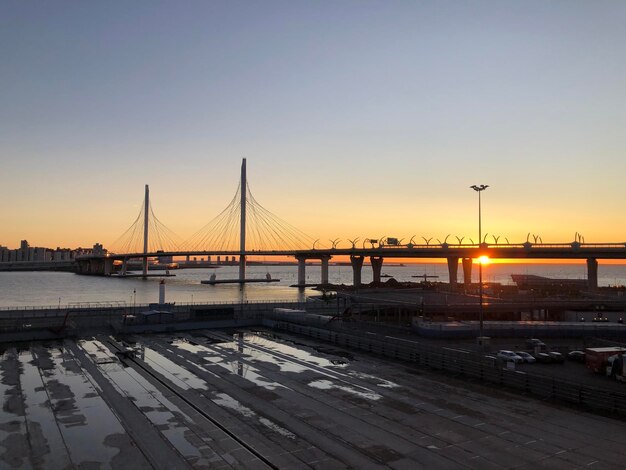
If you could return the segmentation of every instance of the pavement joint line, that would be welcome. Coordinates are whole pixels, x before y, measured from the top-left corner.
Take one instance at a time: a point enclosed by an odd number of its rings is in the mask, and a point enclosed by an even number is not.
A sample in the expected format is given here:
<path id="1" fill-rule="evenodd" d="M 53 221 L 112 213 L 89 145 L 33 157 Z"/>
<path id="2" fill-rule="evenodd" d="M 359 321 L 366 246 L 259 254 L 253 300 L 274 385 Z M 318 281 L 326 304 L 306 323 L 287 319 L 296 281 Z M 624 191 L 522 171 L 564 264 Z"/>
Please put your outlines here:
<path id="1" fill-rule="evenodd" d="M 150 367 L 147 362 L 145 366 L 135 358 L 130 360 L 161 384 L 193 409 L 201 414 L 215 426 L 221 430 L 224 434 L 229 436 L 234 442 L 261 461 L 270 468 L 277 469 L 278 467 L 271 462 L 266 456 L 241 440 L 242 439 L 224 425 L 205 412 L 201 412 L 197 404 L 192 403 L 184 394 L 177 393 L 173 387 L 167 384 L 167 378 L 162 378 L 157 375 L 162 374 L 156 369 L 152 369 L 157 373 L 154 373 L 148 370 Z M 115 348 L 120 350 L 120 345 L 110 340 L 109 343 Z M 172 382 L 175 386 L 177 385 Z"/>
<path id="2" fill-rule="evenodd" d="M 184 359 L 185 357 L 185 355 L 181 354 L 177 354 L 177 356 Z M 154 341 L 152 341 L 152 344 L 156 344 L 156 342 Z M 190 359 L 186 359 L 187 361 L 191 363 L 192 362 L 188 360 Z M 356 408 L 360 408 L 361 407 L 356 407 L 356 405 L 353 406 Z M 167 348 L 162 348 L 165 350 L 167 350 Z M 301 450 L 297 452 L 302 452 L 302 450 Z"/>

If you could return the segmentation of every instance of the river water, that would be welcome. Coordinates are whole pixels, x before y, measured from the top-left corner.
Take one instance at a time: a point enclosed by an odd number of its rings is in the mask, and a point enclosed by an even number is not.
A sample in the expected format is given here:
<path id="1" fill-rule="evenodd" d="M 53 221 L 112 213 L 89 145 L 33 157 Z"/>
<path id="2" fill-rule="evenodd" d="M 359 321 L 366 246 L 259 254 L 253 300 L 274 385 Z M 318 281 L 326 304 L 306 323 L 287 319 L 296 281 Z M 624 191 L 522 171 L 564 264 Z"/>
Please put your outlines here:
<path id="1" fill-rule="evenodd" d="M 148 279 L 83 276 L 70 273 L 52 272 L 0 272 L 0 307 L 25 306 L 65 306 L 78 303 L 106 303 L 121 302 L 131 306 L 134 302 L 141 304 L 158 301 L 159 278 Z M 167 302 L 192 303 L 273 300 L 304 300 L 306 296 L 319 293 L 311 289 L 300 290 L 289 286 L 297 283 L 297 266 L 248 266 L 247 278 L 265 278 L 268 273 L 281 282 L 271 283 L 248 284 L 242 289 L 236 284 L 217 285 L 213 286 L 199 283 L 216 273 L 216 279 L 233 279 L 238 277 L 238 268 L 234 266 L 222 266 L 216 269 L 181 269 L 171 271 L 177 276 L 166 278 L 166 298 Z M 586 279 L 586 264 L 496 264 L 486 265 L 483 271 L 485 281 L 512 284 L 510 274 L 534 274 L 557 278 Z M 448 282 L 447 265 L 438 263 L 401 265 L 383 265 L 382 273 L 393 277 L 399 281 L 420 281 L 412 276 L 421 275 L 439 276 L 428 280 Z M 626 285 L 626 265 L 605 265 L 599 264 L 599 286 Z M 329 266 L 329 281 L 335 284 L 352 284 L 352 271 L 351 266 Z M 306 266 L 306 283 L 315 283 L 320 281 L 320 266 Z M 369 283 L 372 279 L 371 266 L 365 265 L 362 272 L 362 282 Z M 478 270 L 474 265 L 473 276 L 476 281 Z M 462 269 L 459 264 L 459 280 L 462 280 Z"/>

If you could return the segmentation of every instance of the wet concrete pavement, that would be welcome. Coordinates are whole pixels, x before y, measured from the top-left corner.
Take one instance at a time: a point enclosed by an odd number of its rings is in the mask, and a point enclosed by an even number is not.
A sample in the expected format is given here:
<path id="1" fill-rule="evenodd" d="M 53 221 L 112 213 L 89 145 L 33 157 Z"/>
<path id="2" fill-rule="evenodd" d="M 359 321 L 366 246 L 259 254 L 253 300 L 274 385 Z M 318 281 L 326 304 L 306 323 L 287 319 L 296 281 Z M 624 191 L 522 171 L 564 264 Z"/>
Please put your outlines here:
<path id="1" fill-rule="evenodd" d="M 623 468 L 626 457 L 626 423 L 558 407 L 518 395 L 429 374 L 409 366 L 342 350 L 310 340 L 270 332 L 201 330 L 192 334 L 146 335 L 114 339 L 104 336 L 52 344 L 34 343 L 22 350 L 7 348 L 0 361 L 0 399 L 4 402 L 0 415 L 0 468 L 320 468 L 451 468 Z M 134 349 L 136 358 L 124 358 L 116 354 L 121 349 Z"/>

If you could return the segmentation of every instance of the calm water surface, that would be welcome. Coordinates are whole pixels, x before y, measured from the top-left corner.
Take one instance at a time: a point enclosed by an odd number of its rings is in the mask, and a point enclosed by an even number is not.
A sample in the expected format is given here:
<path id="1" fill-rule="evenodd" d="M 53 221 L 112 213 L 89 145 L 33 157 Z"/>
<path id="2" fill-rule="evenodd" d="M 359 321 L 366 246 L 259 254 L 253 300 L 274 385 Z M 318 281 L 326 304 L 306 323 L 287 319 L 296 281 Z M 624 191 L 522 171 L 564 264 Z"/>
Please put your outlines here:
<path id="1" fill-rule="evenodd" d="M 1 272 L 0 277 L 0 307 L 21 306 L 66 305 L 85 302 L 116 302 L 144 304 L 158 301 L 159 278 L 142 279 L 132 278 L 125 279 L 84 276 L 69 273 L 47 272 Z M 200 302 L 274 300 L 303 300 L 307 296 L 317 294 L 313 289 L 307 289 L 303 292 L 289 286 L 297 282 L 297 266 L 249 266 L 246 273 L 248 278 L 265 278 L 268 273 L 275 279 L 282 280 L 277 283 L 247 285 L 242 289 L 237 285 L 202 285 L 199 281 L 207 279 L 215 272 L 217 279 L 230 279 L 238 277 L 238 268 L 234 266 L 224 266 L 217 269 L 184 269 L 171 271 L 177 275 L 166 279 L 166 300 L 179 303 Z M 586 279 L 586 264 L 492 264 L 484 267 L 484 280 L 512 284 L 510 274 L 534 274 L 551 277 L 578 279 Z M 411 276 L 426 274 L 439 277 L 430 279 L 448 283 L 447 264 L 413 264 L 404 266 L 384 265 L 382 271 L 400 281 L 419 280 Z M 599 265 L 599 285 L 626 285 L 626 265 Z M 352 270 L 350 266 L 329 266 L 329 279 L 332 284 L 352 284 Z M 313 283 L 320 281 L 320 266 L 306 266 L 306 282 Z M 365 265 L 362 272 L 363 283 L 372 282 L 372 267 Z M 473 277 L 477 278 L 478 269 L 473 269 Z M 459 279 L 462 279 L 462 269 L 459 265 Z"/>

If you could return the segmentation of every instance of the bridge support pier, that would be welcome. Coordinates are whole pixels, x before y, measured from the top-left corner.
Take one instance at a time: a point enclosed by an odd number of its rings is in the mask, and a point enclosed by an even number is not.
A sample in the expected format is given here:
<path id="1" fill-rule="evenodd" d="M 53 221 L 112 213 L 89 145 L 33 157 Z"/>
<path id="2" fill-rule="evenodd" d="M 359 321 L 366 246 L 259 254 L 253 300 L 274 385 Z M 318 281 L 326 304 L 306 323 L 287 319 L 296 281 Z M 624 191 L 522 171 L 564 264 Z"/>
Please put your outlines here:
<path id="1" fill-rule="evenodd" d="M 332 258 L 329 256 L 322 256 L 321 259 L 321 285 L 325 285 L 329 284 L 329 260 Z"/>
<path id="2" fill-rule="evenodd" d="M 588 285 L 589 289 L 594 290 L 598 288 L 598 263 L 597 259 L 593 258 L 589 258 L 585 261 L 587 261 L 587 273 Z"/>
<path id="3" fill-rule="evenodd" d="M 246 256 L 244 255 L 240 255 L 239 262 L 239 279 L 240 281 L 244 281 L 246 276 Z"/>
<path id="4" fill-rule="evenodd" d="M 448 257 L 447 260 L 449 275 L 449 285 L 455 287 L 458 282 L 458 265 L 459 257 Z"/>
<path id="5" fill-rule="evenodd" d="M 358 256 L 350 255 L 350 261 L 352 266 L 353 272 L 353 285 L 356 289 L 361 286 L 361 272 L 364 259 L 364 256 Z"/>
<path id="6" fill-rule="evenodd" d="M 121 275 L 125 276 L 127 273 L 128 258 L 124 258 L 122 261 Z"/>
<path id="7" fill-rule="evenodd" d="M 104 274 L 105 276 L 109 276 L 112 274 L 113 268 L 113 259 L 109 258 L 105 258 L 104 261 Z"/>
<path id="8" fill-rule="evenodd" d="M 463 270 L 464 278 L 464 285 L 467 286 L 471 285 L 472 279 L 472 262 L 473 262 L 472 258 L 463 258 L 462 261 Z"/>
<path id="9" fill-rule="evenodd" d="M 383 262 L 383 257 L 370 256 L 370 262 L 372 267 L 374 284 L 380 284 L 381 280 L 381 273 Z"/>
<path id="10" fill-rule="evenodd" d="M 297 284 L 303 288 L 306 283 L 306 258 L 302 256 L 297 256 L 296 258 L 298 262 L 298 280 Z"/>

